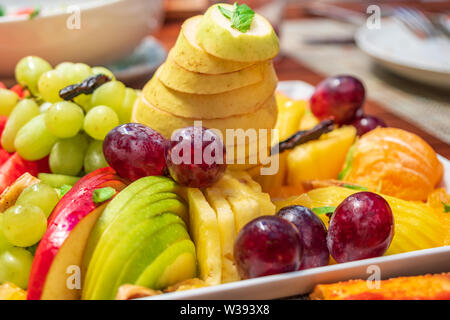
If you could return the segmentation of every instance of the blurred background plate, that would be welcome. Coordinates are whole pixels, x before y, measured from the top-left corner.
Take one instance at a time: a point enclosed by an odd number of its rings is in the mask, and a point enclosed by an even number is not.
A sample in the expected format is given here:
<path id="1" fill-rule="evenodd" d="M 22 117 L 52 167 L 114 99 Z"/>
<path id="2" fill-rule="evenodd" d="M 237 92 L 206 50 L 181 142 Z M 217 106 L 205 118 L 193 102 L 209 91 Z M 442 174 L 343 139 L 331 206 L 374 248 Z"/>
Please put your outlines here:
<path id="1" fill-rule="evenodd" d="M 403 25 L 392 19 L 387 18 L 382 20 L 380 29 L 370 29 L 365 25 L 361 26 L 355 34 L 355 39 L 358 46 L 362 50 L 385 68 L 397 74 L 412 80 L 443 88 L 450 88 L 450 42 L 445 36 L 425 39 L 419 39 Z"/>
<path id="2" fill-rule="evenodd" d="M 21 58 L 28 55 L 36 55 L 42 57 L 54 65 L 64 61 L 84 62 L 90 65 L 104 65 L 118 60 L 132 53 L 142 40 L 162 24 L 163 12 L 162 0 L 38 0 L 3 0 L 1 3 L 7 14 L 24 7 L 39 8 L 41 13 L 31 20 L 28 15 L 7 15 L 0 18 L 0 50 L 2 57 L 0 61 L 0 78 L 12 78 L 14 74 L 14 67 Z M 70 28 L 73 16 L 78 8 L 80 12 L 80 29 Z"/>

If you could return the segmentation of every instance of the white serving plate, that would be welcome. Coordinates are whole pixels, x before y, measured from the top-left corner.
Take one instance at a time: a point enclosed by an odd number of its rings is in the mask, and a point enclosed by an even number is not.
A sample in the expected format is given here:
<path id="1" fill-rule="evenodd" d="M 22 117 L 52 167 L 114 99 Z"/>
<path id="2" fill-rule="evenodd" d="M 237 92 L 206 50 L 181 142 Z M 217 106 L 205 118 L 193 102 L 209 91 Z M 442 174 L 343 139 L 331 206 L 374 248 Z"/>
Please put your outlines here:
<path id="1" fill-rule="evenodd" d="M 355 35 L 355 40 L 359 48 L 381 65 L 387 69 L 401 76 L 408 78 L 412 80 L 447 89 L 450 88 L 450 41 L 445 37 L 440 37 L 422 40 L 414 36 L 405 26 L 390 18 L 382 19 L 379 29 L 370 29 L 364 25 L 359 28 Z"/>
<path id="2" fill-rule="evenodd" d="M 373 273 L 368 271 L 368 267 L 374 265 L 380 268 L 380 275 L 382 279 L 400 276 L 417 275 L 431 273 L 450 272 L 450 246 L 446 246 L 400 254 L 320 267 L 307 270 L 269 276 L 209 287 L 159 295 L 141 299 L 148 300 L 193 300 L 197 299 L 214 300 L 220 299 L 229 300 L 258 299 L 274 299 L 310 293 L 316 284 L 331 283 L 353 279 L 366 279 Z M 308 99 L 314 88 L 309 84 L 299 81 L 283 81 L 279 83 L 278 89 L 294 99 Z M 450 161 L 440 156 L 438 157 L 444 165 L 444 178 L 441 185 L 450 191 Z"/>

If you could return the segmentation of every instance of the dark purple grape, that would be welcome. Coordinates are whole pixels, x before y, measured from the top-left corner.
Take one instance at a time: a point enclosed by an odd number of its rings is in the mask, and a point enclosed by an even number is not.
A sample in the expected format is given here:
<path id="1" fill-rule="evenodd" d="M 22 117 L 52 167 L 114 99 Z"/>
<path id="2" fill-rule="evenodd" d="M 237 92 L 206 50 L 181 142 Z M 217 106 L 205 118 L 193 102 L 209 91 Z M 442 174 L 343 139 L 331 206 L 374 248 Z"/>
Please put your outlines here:
<path id="1" fill-rule="evenodd" d="M 327 234 L 327 230 L 325 225 L 319 217 L 308 208 L 301 206 L 296 205 L 284 207 L 280 210 L 277 215 L 290 222 L 296 226 L 299 231 L 303 249 L 303 258 L 299 270 L 323 266 L 328 265 L 329 261 L 329 253 L 326 240 Z"/>
<path id="2" fill-rule="evenodd" d="M 372 192 L 360 192 L 347 197 L 336 209 L 331 219 L 328 232 L 327 241 L 328 248 L 333 258 L 339 263 L 382 256 L 390 246 L 394 233 L 394 220 L 391 208 L 384 198 Z"/>
<path id="3" fill-rule="evenodd" d="M 190 187 L 204 188 L 212 185 L 222 176 L 225 171 L 227 166 L 225 162 L 226 153 L 226 149 L 219 136 L 211 130 L 201 127 L 194 126 L 178 130 L 172 137 L 172 140 L 167 142 L 165 150 L 165 159 L 169 172 L 173 179 L 182 185 Z"/>
<path id="4" fill-rule="evenodd" d="M 237 237 L 234 248 L 234 255 L 240 276 L 245 279 L 294 271 L 298 270 L 302 259 L 302 246 L 298 231 L 294 225 L 287 221 L 277 216 L 262 216 L 250 222 L 242 228 Z"/>
<path id="5" fill-rule="evenodd" d="M 119 126 L 110 131 L 105 138 L 103 145 L 103 152 L 108 163 L 120 176 L 129 180 L 133 181 L 146 176 L 162 175 L 165 166 L 164 151 L 166 140 L 160 133 L 144 125 L 136 123 L 127 123 Z"/>
<path id="6" fill-rule="evenodd" d="M 363 115 L 359 117 L 358 117 L 350 123 L 356 128 L 357 132 L 357 135 L 360 136 L 378 127 L 387 127 L 386 123 L 381 119 L 377 117 L 369 115 Z"/>
<path id="7" fill-rule="evenodd" d="M 315 91 L 311 97 L 310 101 L 310 105 L 312 113 L 321 120 L 326 119 L 332 119 L 338 124 L 346 124 L 353 120 L 361 111 L 365 98 L 365 89 L 361 81 L 352 76 L 346 75 L 340 75 L 327 78 L 321 82 L 316 86 Z"/>

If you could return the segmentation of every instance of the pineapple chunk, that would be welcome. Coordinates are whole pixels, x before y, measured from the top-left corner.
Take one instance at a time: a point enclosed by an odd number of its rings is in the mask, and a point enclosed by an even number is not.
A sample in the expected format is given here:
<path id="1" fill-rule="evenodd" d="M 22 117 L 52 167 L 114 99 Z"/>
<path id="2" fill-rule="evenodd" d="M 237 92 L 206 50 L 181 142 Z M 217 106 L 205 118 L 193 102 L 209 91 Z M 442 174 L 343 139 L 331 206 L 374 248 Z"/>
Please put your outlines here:
<path id="1" fill-rule="evenodd" d="M 25 291 L 19 287 L 11 283 L 7 282 L 1 285 L 0 286 L 0 300 L 26 300 L 27 295 L 26 291 Z"/>
<path id="2" fill-rule="evenodd" d="M 342 127 L 322 136 L 319 140 L 309 142 L 303 145 L 298 146 L 288 155 L 287 162 L 288 172 L 287 177 L 288 185 L 297 186 L 301 186 L 303 181 L 307 180 L 322 179 L 336 179 L 344 163 L 346 155 L 356 136 L 356 129 L 351 126 Z"/>
<path id="3" fill-rule="evenodd" d="M 222 258 L 218 221 L 215 213 L 206 200 L 202 192 L 196 188 L 187 188 L 187 196 L 189 204 L 190 218 L 190 233 L 194 241 L 196 248 L 199 270 L 201 279 L 209 285 L 216 285 L 221 283 L 222 275 Z"/>
<path id="4" fill-rule="evenodd" d="M 395 232 L 393 240 L 386 254 L 388 255 L 442 246 L 450 244 L 450 218 L 447 214 L 438 212 L 423 203 L 408 201 L 389 196 L 382 195 L 388 202 L 393 212 L 395 225 L 394 228 Z M 357 191 L 351 189 L 339 187 L 328 187 L 326 188 L 314 189 L 307 193 L 297 197 L 293 197 L 276 203 L 278 209 L 288 205 L 302 205 L 310 208 L 328 206 L 337 206 L 346 198 Z M 323 215 L 318 216 L 323 218 Z"/>
<path id="5" fill-rule="evenodd" d="M 320 122 L 318 118 L 316 118 L 310 110 L 311 109 L 307 108 L 304 115 L 300 122 L 299 128 L 297 129 L 302 130 L 307 130 L 311 129 L 317 125 Z"/>
<path id="6" fill-rule="evenodd" d="M 236 237 L 235 220 L 233 212 L 226 199 L 221 196 L 221 191 L 215 188 L 207 188 L 205 191 L 206 198 L 210 205 L 216 212 L 221 241 L 222 257 L 222 283 L 226 283 L 240 280 L 234 258 L 234 242 Z"/>

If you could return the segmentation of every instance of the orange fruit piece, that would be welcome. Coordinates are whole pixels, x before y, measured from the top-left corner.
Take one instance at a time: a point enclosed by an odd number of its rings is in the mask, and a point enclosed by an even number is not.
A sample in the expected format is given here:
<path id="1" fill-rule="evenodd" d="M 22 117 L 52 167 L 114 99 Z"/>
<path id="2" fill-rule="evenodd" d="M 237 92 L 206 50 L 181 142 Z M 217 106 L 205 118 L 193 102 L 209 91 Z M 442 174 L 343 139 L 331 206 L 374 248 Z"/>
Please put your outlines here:
<path id="1" fill-rule="evenodd" d="M 437 188 L 439 189 L 435 189 L 432 193 L 430 193 L 427 200 L 427 204 L 431 207 L 439 211 L 440 212 L 445 212 L 444 204 L 449 205 L 450 203 L 450 194 L 448 194 L 444 188 Z"/>
<path id="2" fill-rule="evenodd" d="M 425 201 L 443 175 L 443 167 L 433 149 L 420 137 L 412 133 L 397 128 L 378 128 L 362 136 L 356 146 L 349 170 L 342 178 L 343 180 L 367 187 L 378 192 L 407 200 Z"/>

